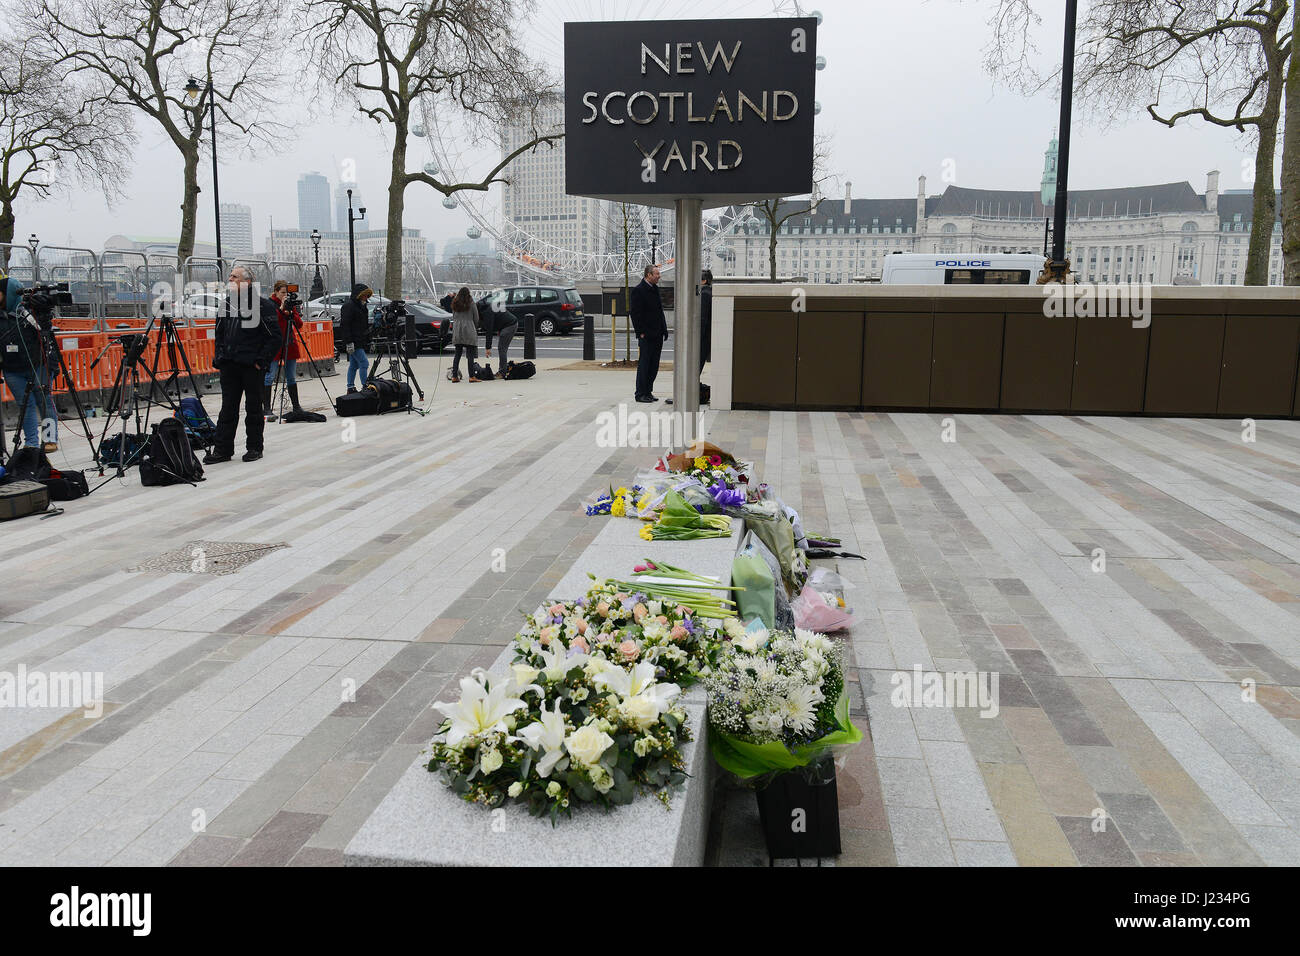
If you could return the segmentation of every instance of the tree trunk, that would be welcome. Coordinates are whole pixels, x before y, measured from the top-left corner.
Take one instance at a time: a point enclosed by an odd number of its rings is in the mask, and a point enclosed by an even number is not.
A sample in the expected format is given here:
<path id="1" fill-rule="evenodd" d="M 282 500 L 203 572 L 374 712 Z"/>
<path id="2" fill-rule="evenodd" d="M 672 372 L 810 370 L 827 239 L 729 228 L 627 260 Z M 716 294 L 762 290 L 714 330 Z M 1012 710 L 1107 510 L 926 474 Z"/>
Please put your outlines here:
<path id="1" fill-rule="evenodd" d="M 776 223 L 769 218 L 769 227 L 770 231 L 769 242 L 769 263 L 770 281 L 774 283 L 777 281 L 777 228 Z"/>
<path id="2" fill-rule="evenodd" d="M 177 256 L 183 269 L 185 259 L 194 254 L 197 208 L 200 189 L 198 182 L 199 151 L 197 140 L 188 143 L 182 150 L 183 162 L 183 201 L 181 206 L 182 216 L 181 228 L 177 246 Z M 218 281 L 223 280 L 226 276 L 218 276 Z"/>
<path id="3" fill-rule="evenodd" d="M 1277 199 L 1274 185 L 1275 161 L 1283 78 L 1280 65 L 1270 67 L 1269 85 L 1261 121 L 1258 127 L 1259 139 L 1256 154 L 1252 228 L 1248 248 L 1244 284 L 1248 286 L 1264 286 L 1268 285 L 1273 226 L 1277 212 Z"/>
<path id="4" fill-rule="evenodd" d="M 406 118 L 400 115 L 394 126 L 394 141 L 388 198 L 385 271 L 384 276 L 384 295 L 390 299 L 402 299 L 403 262 L 402 257 L 402 226 L 404 207 L 404 195 L 406 187 L 407 127 Z"/>
<path id="5" fill-rule="evenodd" d="M 1294 52 L 1289 59 L 1285 84 L 1286 106 L 1283 135 L 1283 152 L 1281 176 L 1281 204 L 1283 283 L 1287 285 L 1300 285 L 1300 55 Z M 1300 3 L 1294 3 L 1292 38 L 1300 37 Z"/>
<path id="6" fill-rule="evenodd" d="M 12 244 L 15 232 L 15 216 L 11 199 L 7 198 L 0 200 L 0 243 Z M 10 249 L 6 246 L 0 246 L 0 271 L 7 273 L 9 269 Z"/>

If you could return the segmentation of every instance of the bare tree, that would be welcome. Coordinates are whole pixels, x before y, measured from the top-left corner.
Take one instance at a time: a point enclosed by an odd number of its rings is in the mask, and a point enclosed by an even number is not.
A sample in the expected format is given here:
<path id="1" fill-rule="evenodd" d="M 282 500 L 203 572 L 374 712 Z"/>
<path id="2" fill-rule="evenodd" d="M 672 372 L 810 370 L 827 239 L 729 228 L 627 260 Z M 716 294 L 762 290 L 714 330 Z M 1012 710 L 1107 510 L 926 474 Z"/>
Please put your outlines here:
<path id="1" fill-rule="evenodd" d="M 363 115 L 392 130 L 393 139 L 388 195 L 387 229 L 390 236 L 401 234 L 406 187 L 421 182 L 448 197 L 465 190 L 485 191 L 494 183 L 507 181 L 502 173 L 517 156 L 563 137 L 561 131 L 542 131 L 538 112 L 554 91 L 543 70 L 526 57 L 516 32 L 522 6 L 515 0 L 307 0 L 302 33 L 314 60 L 320 65 L 322 86 L 349 98 Z M 507 155 L 479 181 L 445 182 L 437 175 L 407 169 L 408 137 L 422 110 L 429 114 L 453 109 L 472 131 L 496 138 L 506 123 L 527 124 L 532 138 Z M 401 291 L 402 283 L 400 245 L 390 244 L 385 271 L 385 289 Z"/>
<path id="2" fill-rule="evenodd" d="M 1283 278 L 1284 285 L 1300 285 L 1300 57 L 1292 55 L 1289 61 L 1285 83 L 1285 116 L 1283 136 L 1284 147 L 1281 174 L 1281 206 Z M 1292 5 L 1291 35 L 1293 39 L 1300 34 L 1300 1 Z"/>
<path id="3" fill-rule="evenodd" d="M 814 190 L 807 198 L 785 199 L 775 197 L 750 204 L 755 216 L 766 224 L 768 235 L 769 281 L 777 282 L 777 256 L 778 234 L 781 227 L 794 217 L 815 213 L 823 198 L 823 192 L 838 178 L 828 171 L 830 152 L 830 138 L 819 136 L 815 142 L 813 164 Z"/>
<path id="4" fill-rule="evenodd" d="M 26 5 L 21 28 L 43 46 L 42 54 L 66 67 L 71 75 L 86 74 L 101 88 L 92 101 L 101 106 L 135 110 L 152 120 L 182 156 L 183 184 L 178 255 L 183 259 L 193 253 L 199 191 L 199 167 L 211 98 L 215 98 L 223 146 L 247 144 L 252 136 L 269 136 L 273 129 L 265 115 L 281 71 L 283 35 L 281 8 L 254 0 L 22 0 Z M 185 89 L 195 79 L 201 92 L 191 100 Z"/>
<path id="5" fill-rule="evenodd" d="M 29 40 L 3 36 L 0 40 L 0 243 L 12 243 L 15 233 L 14 201 L 26 193 L 41 199 L 76 182 L 96 186 L 110 201 L 120 195 L 120 185 L 126 174 L 124 159 L 135 138 L 124 110 L 97 100 L 89 83 L 67 76 L 67 69 L 39 56 Z M 0 259 L 7 268 L 9 250 L 0 248 Z"/>
<path id="6" fill-rule="evenodd" d="M 1079 29 L 1074 97 L 1092 117 L 1111 123 L 1139 103 L 1154 121 L 1170 127 L 1191 116 L 1250 136 L 1255 142 L 1253 226 L 1247 256 L 1246 285 L 1267 285 L 1272 228 L 1277 211 L 1274 183 L 1275 157 L 1291 43 L 1288 0 L 1093 0 Z M 1024 91 L 1036 91 L 1059 83 L 1059 67 L 1044 74 L 1036 68 L 1032 31 L 1041 22 L 1031 0 L 1001 0 L 991 22 L 995 36 L 986 50 L 986 66 L 996 76 Z"/>

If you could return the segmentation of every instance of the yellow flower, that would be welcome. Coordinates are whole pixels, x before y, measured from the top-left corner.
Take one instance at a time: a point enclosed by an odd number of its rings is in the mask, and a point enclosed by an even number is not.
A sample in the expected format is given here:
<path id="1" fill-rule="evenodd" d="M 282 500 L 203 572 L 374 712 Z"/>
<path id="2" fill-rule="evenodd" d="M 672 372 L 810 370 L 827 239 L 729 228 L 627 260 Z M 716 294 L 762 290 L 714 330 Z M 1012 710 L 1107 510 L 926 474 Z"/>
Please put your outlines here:
<path id="1" fill-rule="evenodd" d="M 611 507 L 611 515 L 615 517 L 623 517 L 626 512 L 626 508 L 624 499 L 620 497 L 615 499 Z"/>
<path id="2" fill-rule="evenodd" d="M 644 524 L 641 528 L 639 534 L 642 539 L 649 541 L 653 540 L 653 525 L 649 524 Z"/>
<path id="3" fill-rule="evenodd" d="M 615 492 L 615 497 L 625 497 L 629 495 L 629 490 L 625 487 L 619 487 Z"/>
<path id="4" fill-rule="evenodd" d="M 704 470 L 709 468 L 709 464 L 707 459 L 703 457 L 697 457 L 694 461 L 694 466 L 695 468 Z"/>

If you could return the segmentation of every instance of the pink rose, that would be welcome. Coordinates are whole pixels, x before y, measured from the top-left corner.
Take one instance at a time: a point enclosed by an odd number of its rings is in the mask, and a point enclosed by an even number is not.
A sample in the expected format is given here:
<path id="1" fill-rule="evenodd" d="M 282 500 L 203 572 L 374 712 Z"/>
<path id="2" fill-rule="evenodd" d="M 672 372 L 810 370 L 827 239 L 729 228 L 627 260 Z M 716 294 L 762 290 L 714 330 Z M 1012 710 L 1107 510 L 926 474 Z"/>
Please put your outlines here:
<path id="1" fill-rule="evenodd" d="M 641 603 L 637 603 L 633 608 L 633 616 L 637 623 L 640 623 L 648 612 L 647 607 Z"/>
<path id="2" fill-rule="evenodd" d="M 570 647 L 575 647 L 580 649 L 584 653 L 589 652 L 590 648 L 584 637 L 580 636 L 573 639 L 570 644 Z"/>
<path id="3" fill-rule="evenodd" d="M 607 617 L 609 612 L 609 605 L 603 601 L 596 606 L 596 612 L 603 617 Z"/>
<path id="4" fill-rule="evenodd" d="M 576 622 L 576 627 L 580 634 L 585 634 L 588 628 L 588 625 L 584 618 L 579 618 Z"/>
<path id="5" fill-rule="evenodd" d="M 691 613 L 691 609 L 683 605 L 678 605 L 677 611 L 680 615 L 685 616 L 689 616 Z"/>
<path id="6" fill-rule="evenodd" d="M 667 624 L 668 619 L 666 615 L 661 614 L 655 619 L 661 624 Z"/>
<path id="7" fill-rule="evenodd" d="M 629 598 L 629 595 L 625 593 L 619 592 L 614 595 L 615 600 L 621 603 Z"/>
<path id="8" fill-rule="evenodd" d="M 630 661 L 635 660 L 639 653 L 639 649 L 634 641 L 626 640 L 619 645 L 619 651 L 626 660 Z"/>
<path id="9" fill-rule="evenodd" d="M 689 633 L 681 624 L 675 625 L 670 633 L 670 639 L 674 641 L 680 641 L 685 639 Z"/>
<path id="10" fill-rule="evenodd" d="M 563 604 L 559 603 L 556 603 L 549 608 L 551 616 L 556 616 L 563 615 L 565 609 Z"/>
<path id="11" fill-rule="evenodd" d="M 539 642 L 544 646 L 548 646 L 554 635 L 554 628 L 550 626 L 542 629 L 539 634 Z"/>

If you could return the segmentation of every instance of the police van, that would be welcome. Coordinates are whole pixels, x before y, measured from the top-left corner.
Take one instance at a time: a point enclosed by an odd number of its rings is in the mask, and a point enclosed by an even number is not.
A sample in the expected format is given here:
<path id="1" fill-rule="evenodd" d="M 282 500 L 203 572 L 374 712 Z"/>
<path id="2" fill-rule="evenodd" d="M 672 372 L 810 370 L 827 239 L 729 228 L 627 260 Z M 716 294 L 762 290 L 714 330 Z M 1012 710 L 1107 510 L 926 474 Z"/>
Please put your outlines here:
<path id="1" fill-rule="evenodd" d="M 900 253 L 885 257 L 880 284 L 949 285 L 986 284 L 1005 284 L 1028 285 L 1036 282 L 1046 260 L 1039 254 L 930 254 Z"/>

